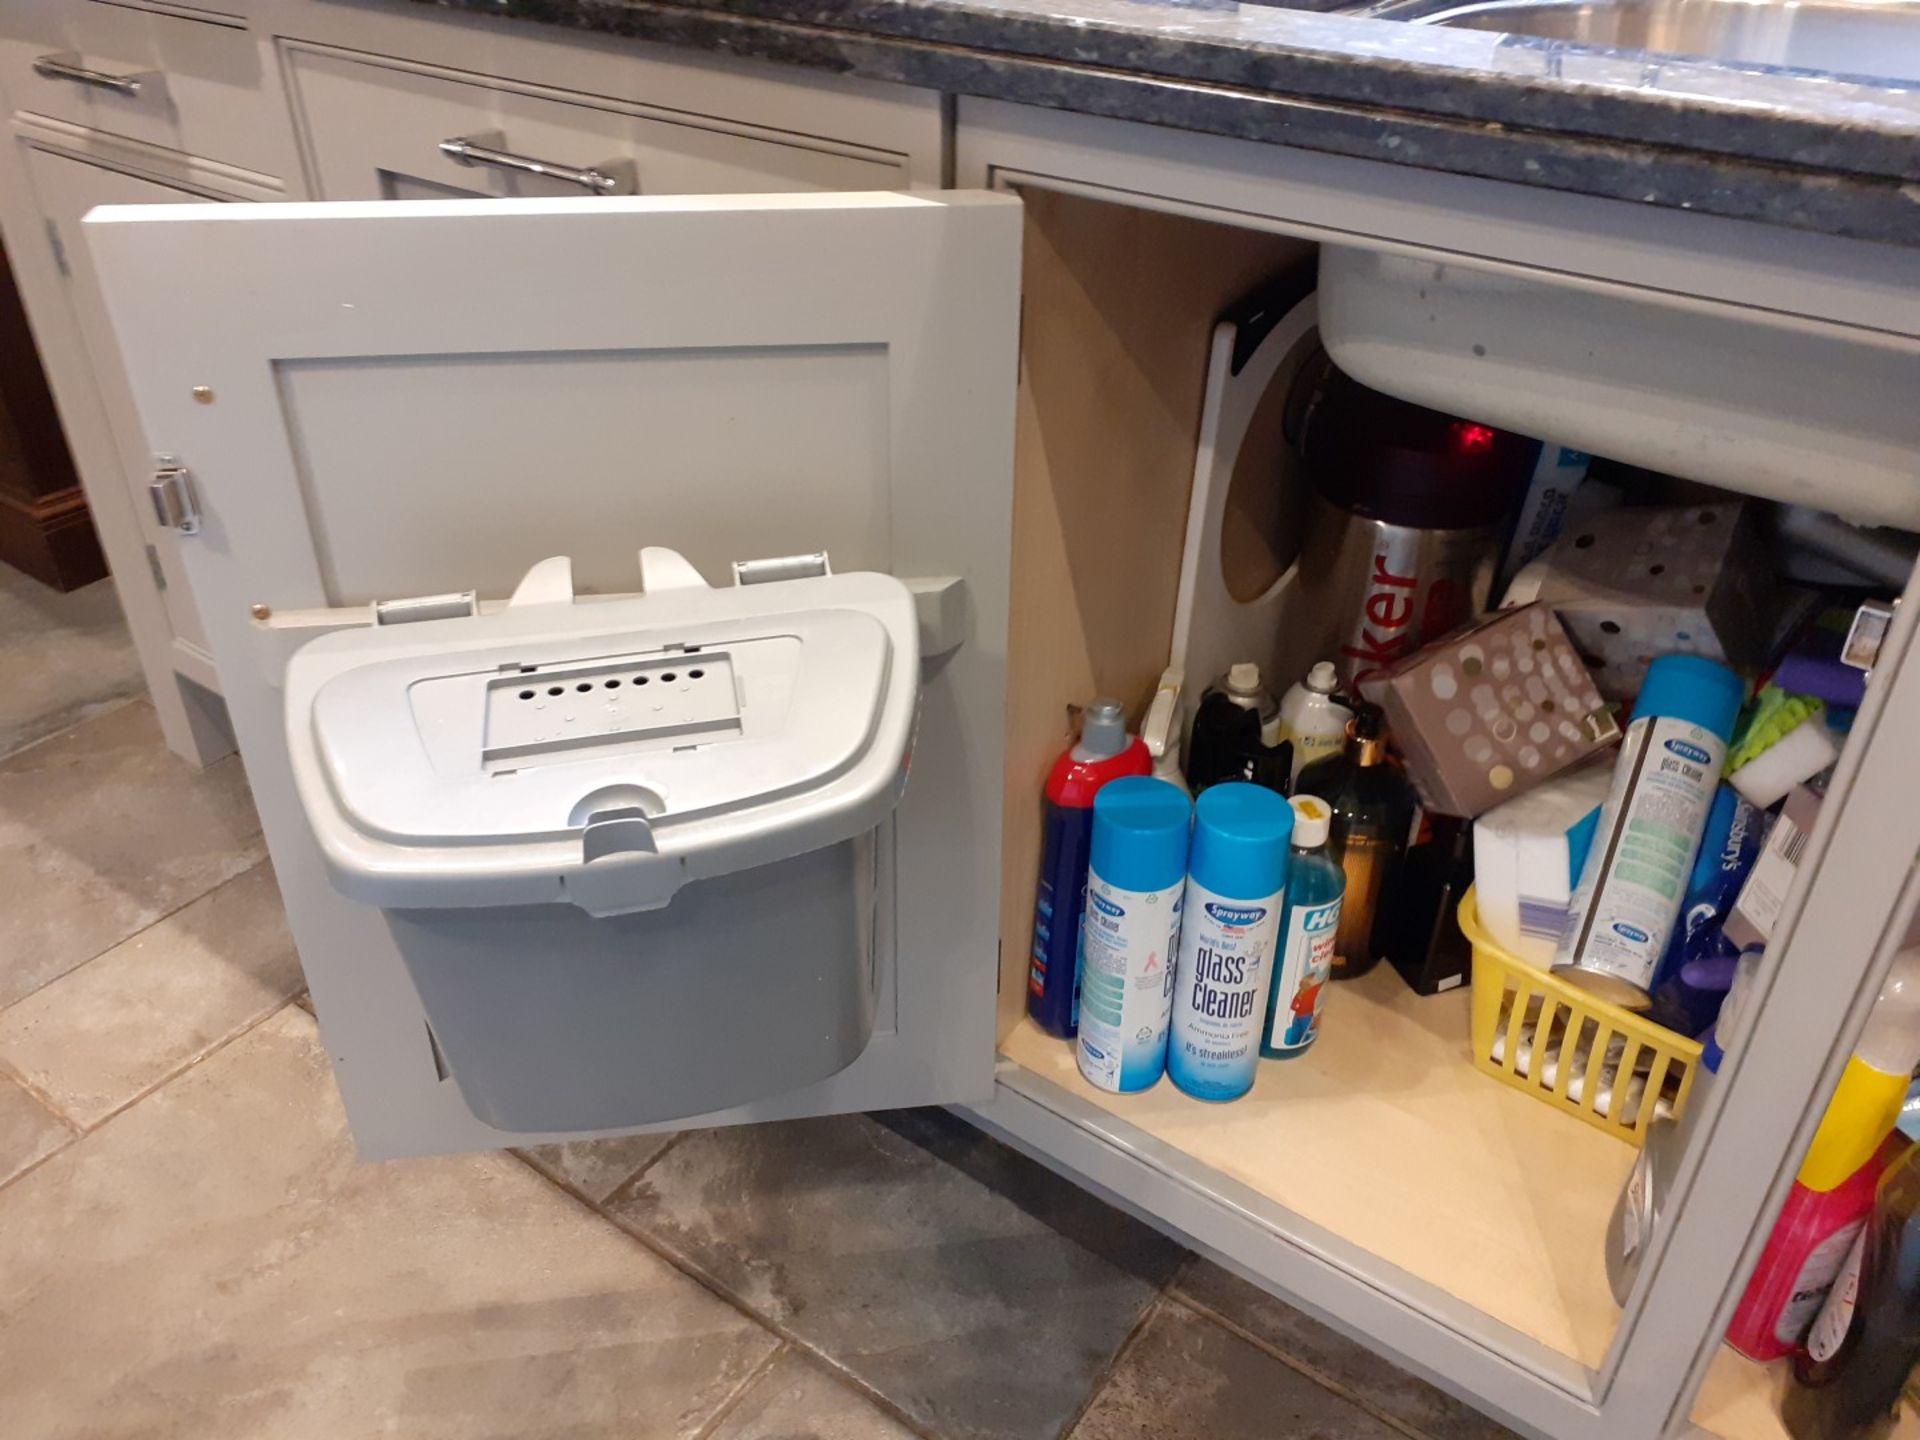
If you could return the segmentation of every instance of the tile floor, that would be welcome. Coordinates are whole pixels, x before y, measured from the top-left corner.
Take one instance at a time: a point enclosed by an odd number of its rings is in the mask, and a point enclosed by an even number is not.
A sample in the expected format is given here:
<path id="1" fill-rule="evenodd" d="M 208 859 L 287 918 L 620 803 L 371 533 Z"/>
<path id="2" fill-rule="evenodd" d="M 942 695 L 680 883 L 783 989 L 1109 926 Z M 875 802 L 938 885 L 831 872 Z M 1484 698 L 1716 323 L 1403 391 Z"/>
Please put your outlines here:
<path id="1" fill-rule="evenodd" d="M 705 1437 L 714 1440 L 1200 1437 L 1311 1436 L 1341 1440 L 1493 1440 L 1498 1427 L 939 1111 L 881 1114 L 417 1162 L 357 1163 L 310 1015 L 294 1003 L 302 982 L 237 759 L 196 773 L 165 752 L 103 587 L 53 602 L 0 575 L 0 650 L 17 678 L 0 717 L 0 1258 L 0 1428 L 10 1440 L 62 1437 L 221 1440 Z"/>

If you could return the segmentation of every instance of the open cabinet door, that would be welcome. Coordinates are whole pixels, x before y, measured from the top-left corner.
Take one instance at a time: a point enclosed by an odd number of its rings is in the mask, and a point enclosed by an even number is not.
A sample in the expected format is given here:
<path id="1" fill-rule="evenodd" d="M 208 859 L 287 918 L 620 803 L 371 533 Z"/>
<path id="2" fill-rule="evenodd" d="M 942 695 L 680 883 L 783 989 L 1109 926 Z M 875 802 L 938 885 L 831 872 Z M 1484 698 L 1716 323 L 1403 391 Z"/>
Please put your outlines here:
<path id="1" fill-rule="evenodd" d="M 1020 211 L 1010 196 L 867 194 L 105 208 L 84 226 L 156 464 L 157 502 L 174 518 L 348 1116 L 363 1155 L 382 1158 L 614 1133 L 987 1098 L 992 1065 Z"/>

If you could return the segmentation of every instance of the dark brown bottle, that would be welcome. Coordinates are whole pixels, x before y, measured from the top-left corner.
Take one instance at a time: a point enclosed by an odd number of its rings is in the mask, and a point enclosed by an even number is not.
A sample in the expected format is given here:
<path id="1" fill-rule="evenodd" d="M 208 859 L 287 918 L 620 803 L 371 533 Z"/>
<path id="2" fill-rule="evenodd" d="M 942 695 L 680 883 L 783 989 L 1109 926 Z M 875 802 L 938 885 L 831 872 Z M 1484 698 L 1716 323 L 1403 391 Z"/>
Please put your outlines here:
<path id="1" fill-rule="evenodd" d="M 1384 715 L 1376 705 L 1360 703 L 1348 724 L 1345 751 L 1309 765 L 1299 776 L 1295 792 L 1325 799 L 1333 811 L 1328 844 L 1329 856 L 1341 865 L 1346 878 L 1346 892 L 1336 936 L 1332 976 L 1335 980 L 1353 979 L 1373 969 L 1384 952 L 1380 905 L 1392 886 L 1408 839 L 1416 801 L 1401 771 L 1387 761 Z"/>

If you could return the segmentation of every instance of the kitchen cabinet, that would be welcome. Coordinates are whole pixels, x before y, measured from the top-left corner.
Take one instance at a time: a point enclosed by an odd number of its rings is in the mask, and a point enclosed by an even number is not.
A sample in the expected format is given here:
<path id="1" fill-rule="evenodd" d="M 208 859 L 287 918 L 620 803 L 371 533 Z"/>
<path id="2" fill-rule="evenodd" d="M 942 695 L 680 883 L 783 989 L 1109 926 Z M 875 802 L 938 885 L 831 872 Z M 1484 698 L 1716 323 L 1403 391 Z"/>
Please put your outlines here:
<path id="1" fill-rule="evenodd" d="M 233 749 L 213 664 L 189 589 L 179 570 L 174 534 L 157 524 L 147 490 L 155 468 L 120 371 L 117 344 L 100 305 L 88 255 L 79 238 L 79 218 L 94 204 L 120 201 L 152 203 L 276 199 L 283 193 L 268 177 L 16 111 L 0 154 L 0 223 L 4 223 L 32 330 L 167 742 L 173 750 L 197 763 L 208 763 Z"/>
<path id="2" fill-rule="evenodd" d="M 500 198 L 547 194 L 708 193 L 888 188 L 912 183 L 905 155 L 572 93 L 291 43 L 285 49 L 290 88 L 311 154 L 314 198 L 436 198 L 466 192 Z"/>
<path id="3" fill-rule="evenodd" d="M 64 249 L 98 265 L 110 304 L 97 309 L 40 245 L 24 284 L 90 490 L 120 497 L 108 543 L 121 565 L 151 542 L 168 585 L 134 621 L 180 669 L 225 689 L 351 1120 L 368 1157 L 938 1102 L 1527 1433 L 1577 1439 L 1750 1431 L 1763 1381 L 1715 1342 L 1908 914 L 1920 816 L 1909 812 L 1920 681 L 1904 606 L 1809 852 L 1749 1056 L 1694 1094 L 1695 1127 L 1669 1217 L 1624 1311 L 1605 1294 L 1599 1236 L 1632 1151 L 1470 1071 L 1463 995 L 1415 999 L 1388 970 L 1337 993 L 1312 1064 L 1267 1069 L 1247 1101 L 1207 1108 L 1163 1089 L 1123 1100 L 1087 1089 L 1063 1048 L 1022 1021 L 1041 781 L 1079 702 L 1102 690 L 1143 702 L 1168 657 L 1212 319 L 1259 280 L 1330 250 L 1484 276 L 1491 296 L 1581 294 L 1631 344 L 1654 316 L 1672 334 L 1802 335 L 1879 383 L 1920 355 L 1920 260 L 1908 251 L 1122 122 L 964 99 L 890 86 L 375 6 L 207 0 L 246 22 L 256 57 L 288 193 L 342 201 L 485 195 L 503 203 L 459 213 L 390 208 L 234 213 L 72 221 L 100 200 L 277 198 L 269 174 L 156 149 L 128 118 L 16 114 L 0 195 L 9 241 L 52 218 Z M 873 897 L 853 990 L 871 1033 L 855 1062 L 823 1079 L 768 1067 L 756 1093 L 654 1107 L 644 1047 L 609 1085 L 552 1016 L 450 1015 L 448 992 L 411 969 L 423 927 L 438 945 L 458 924 L 348 897 L 308 818 L 285 735 L 289 665 L 323 635 L 405 650 L 440 624 L 474 591 L 481 621 L 571 597 L 583 622 L 636 589 L 647 546 L 675 549 L 728 603 L 733 562 L 770 560 L 805 584 L 814 556 L 908 581 L 919 622 L 920 729 L 900 806 L 872 826 L 854 870 Z M 201 526 L 161 542 L 131 524 L 152 451 L 176 455 Z M 631 182 L 638 199 L 444 154 L 454 139 Z M 527 1127 L 516 1090 L 546 1069 L 589 1081 L 594 1097 L 555 1086 L 581 1119 Z M 1904 407 L 1862 407 L 1852 459 L 1920 450 Z M 528 976 L 591 1006 L 594 981 L 546 959 L 537 929 L 525 933 Z M 1772 345 L 1771 393 L 1816 392 L 1832 372 Z M 637 794 L 603 833 L 665 844 L 672 827 Z M 665 1016 L 717 1048 L 738 1040 L 717 1011 L 683 998 Z M 541 883 L 591 863 L 568 816 L 532 848 L 575 846 Z M 124 352 L 139 421 L 112 411 L 111 351 Z M 1865 488 L 1884 516 L 1911 514 L 1916 497 L 1883 476 Z M 482 906 L 471 942 L 504 966 L 513 950 Z M 1002 198 L 859 194 L 950 182 Z M 1426 367 L 1477 385 L 1472 351 Z M 617 1039 L 621 998 L 595 1027 Z"/>
<path id="4" fill-rule="evenodd" d="M 147 490 L 156 464 L 127 403 L 115 342 L 92 295 L 86 256 L 66 243 L 81 214 L 98 203 L 463 194 L 513 195 L 578 192 L 578 186 L 485 163 L 460 165 L 439 150 L 444 139 L 587 167 L 604 162 L 650 193 L 897 187 L 940 184 L 945 162 L 944 103 L 933 93 L 822 76 L 796 81 L 777 68 L 586 39 L 557 40 L 460 18 L 275 0 L 30 0 L 0 8 L 0 83 L 14 143 L 0 157 L 0 221 L 20 275 L 24 303 L 170 747 L 198 764 L 231 750 L 221 682 L 177 566 L 173 536 L 156 527 Z"/>
<path id="5" fill-rule="evenodd" d="M 1168 655 L 1163 628 L 1100 624 L 1108 614 L 1171 616 L 1177 548 L 1105 566 L 1113 522 L 1097 497 L 1110 485 L 1126 496 L 1123 513 L 1178 527 L 1188 474 L 1164 470 L 1159 486 L 1134 458 L 1163 439 L 1164 417 L 1135 397 L 1176 395 L 1204 363 L 1205 327 L 1177 340 L 1149 290 L 1103 247 L 1111 230 L 1150 212 L 1210 222 L 1129 256 L 1145 273 L 1232 255 L 1247 230 L 1431 264 L 1504 304 L 1508 284 L 1528 285 L 1542 327 L 1558 323 L 1555 294 L 1609 297 L 1626 313 L 1649 301 L 1712 326 L 1758 322 L 1806 336 L 1803 407 L 1812 415 L 1827 373 L 1814 359 L 1830 341 L 1870 359 L 1876 383 L 1910 393 L 1920 355 L 1915 256 L 1888 248 L 1784 236 L 1779 232 L 1232 142 L 1206 145 L 1154 128 L 963 100 L 958 133 L 958 183 L 1014 189 L 1030 202 L 1016 508 L 1008 766 L 1009 819 L 1002 898 L 1002 1067 L 993 1102 L 972 1111 L 978 1122 L 1123 1204 L 1154 1216 L 1199 1248 L 1526 1429 L 1552 1435 L 1655 1434 L 1687 1428 L 1695 1388 L 1713 1371 L 1699 1414 L 1731 1427 L 1744 1415 L 1772 1418 L 1764 1372 L 1719 1353 L 1718 1337 L 1803 1146 L 1910 910 L 1916 831 L 1894 822 L 1914 779 L 1889 710 L 1854 739 L 1838 779 L 1848 798 L 1818 838 L 1825 857 L 1797 896 L 1752 1057 L 1696 1095 L 1680 1207 L 1655 1237 L 1655 1260 L 1622 1313 L 1608 1299 L 1597 1260 L 1606 1215 L 1630 1157 L 1537 1114 L 1466 1093 L 1465 998 L 1413 1001 L 1390 975 L 1336 991 L 1317 1076 L 1271 1065 L 1250 1099 L 1217 1111 L 1158 1093 L 1122 1099 L 1093 1092 L 1020 1014 L 1019 972 L 1039 844 L 1032 799 L 1064 737 L 1064 705 L 1100 690 L 1144 698 Z M 1879 515 L 1912 513 L 1911 483 L 1887 478 L 1855 502 Z M 1887 405 L 1871 421 L 1886 445 L 1920 449 L 1903 406 Z M 1897 707 L 1915 681 L 1889 654 L 1872 688 L 1876 704 Z M 1847 503 L 1839 468 L 1818 478 L 1836 506 Z M 1791 361 L 1741 350 L 1727 370 Z M 1470 373 L 1480 357 L 1464 345 L 1451 368 Z M 1375 1044 L 1337 1031 L 1342 1012 Z M 1067 617 L 1023 628 L 1021 615 Z"/>
<path id="6" fill-rule="evenodd" d="M 58 590 L 67 592 L 98 580 L 106 574 L 104 558 L 59 423 L 4 248 L 0 244 L 0 560 Z"/>
<path id="7" fill-rule="evenodd" d="M 89 251 L 79 240 L 81 218 L 96 205 L 216 203 L 216 197 L 154 180 L 55 149 L 29 145 L 24 148 L 27 171 L 42 212 L 65 257 L 68 294 L 92 373 L 98 380 L 112 445 L 134 507 L 145 518 L 152 516 L 147 493 L 154 471 L 154 456 L 147 450 L 118 362 L 118 349 L 101 302 Z M 209 688 L 216 687 L 205 632 L 181 567 L 178 533 L 151 520 L 146 530 L 152 570 L 162 583 L 159 597 L 173 638 L 174 666 Z"/>
<path id="8" fill-rule="evenodd" d="M 251 35 L 234 19 L 185 7 L 177 11 L 64 0 L 16 0 L 0 28 L 0 87 L 17 110 L 61 123 L 186 154 L 205 156 L 260 173 L 275 174 L 282 170 L 284 122 L 277 123 L 262 73 L 264 58 Z"/>
<path id="9" fill-rule="evenodd" d="M 146 490 L 155 464 L 132 413 L 112 336 L 76 235 L 79 218 L 91 205 L 108 201 L 253 200 L 284 198 L 280 179 L 292 164 L 291 135 L 269 63 L 233 6 L 159 3 L 137 5 L 33 0 L 0 9 L 0 81 L 10 132 L 0 160 L 0 217 L 18 270 L 28 317 L 168 744 L 194 763 L 207 763 L 233 749 L 217 678 L 168 532 L 157 526 Z"/>
<path id="10" fill-rule="evenodd" d="M 1412 202 L 1369 167 L 1298 177 L 1297 209 L 1258 219 L 1173 197 L 1162 207 L 1036 166 L 1004 135 L 974 178 L 1024 197 L 1024 277 L 1015 282 L 1010 201 L 873 195 L 508 202 L 496 208 L 100 216 L 88 224 L 148 430 L 184 459 L 202 508 L 203 534 L 183 541 L 349 1111 L 369 1155 L 552 1140 L 581 1131 L 490 1126 L 461 1094 L 463 1057 L 438 1044 L 395 937 L 405 916 L 349 899 L 315 845 L 287 759 L 283 676 L 310 637 L 367 628 L 377 602 L 471 590 L 496 603 L 545 555 L 571 552 L 580 586 L 631 592 L 634 547 L 677 544 L 713 585 L 737 559 L 826 549 L 836 570 L 875 567 L 920 584 L 964 577 L 965 618 L 926 626 L 959 642 L 923 664 L 922 730 L 879 880 L 878 1019 L 869 1052 L 838 1075 L 707 1114 L 659 1114 L 634 1082 L 630 1127 L 708 1124 L 892 1104 L 953 1103 L 991 1131 L 1529 1432 L 1554 1436 L 1659 1435 L 1685 1429 L 1695 1390 L 1718 1362 L 1710 1413 L 1736 1414 L 1716 1345 L 1738 1278 L 1915 902 L 1908 884 L 1920 840 L 1905 736 L 1920 713 L 1909 604 L 1895 623 L 1776 945 L 1780 958 L 1750 1046 L 1693 1100 L 1699 1117 L 1672 1214 L 1623 1313 L 1604 1294 L 1600 1233 L 1633 1152 L 1469 1071 L 1463 995 L 1415 999 L 1387 969 L 1341 991 L 1312 1064 L 1268 1068 L 1248 1100 L 1209 1108 L 1162 1088 L 1134 1098 L 1096 1093 L 1021 1013 L 1041 770 L 1063 741 L 1069 705 L 1099 687 L 1142 698 L 1165 658 L 1207 324 L 1221 291 L 1330 239 L 1564 287 L 1568 266 L 1532 263 L 1566 200 L 1535 195 L 1531 230 L 1495 213 L 1514 197 L 1484 186 Z M 1861 291 L 1893 280 L 1911 256 L 1795 236 L 1795 318 L 1912 363 L 1920 320 L 1883 304 L 1869 333 Z M 1584 285 L 1650 304 L 1692 260 L 1662 215 L 1639 246 L 1581 245 Z M 1757 318 L 1770 264 L 1761 238 L 1703 219 L 1691 242 L 1729 254 L 1703 304 Z M 569 1064 L 563 1035 L 544 1031 L 532 1058 Z M 750 261 L 770 243 L 783 257 L 778 285 Z M 1016 389 L 1012 313 L 1024 306 Z"/>

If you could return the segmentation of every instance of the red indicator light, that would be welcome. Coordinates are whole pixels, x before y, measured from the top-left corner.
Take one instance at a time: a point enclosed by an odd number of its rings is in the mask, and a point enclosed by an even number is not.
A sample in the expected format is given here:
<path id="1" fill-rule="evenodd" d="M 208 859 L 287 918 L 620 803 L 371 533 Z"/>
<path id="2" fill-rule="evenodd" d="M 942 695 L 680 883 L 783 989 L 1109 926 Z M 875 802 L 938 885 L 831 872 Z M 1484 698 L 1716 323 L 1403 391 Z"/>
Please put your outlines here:
<path id="1" fill-rule="evenodd" d="M 1489 450 L 1494 446 L 1497 431 L 1489 427 L 1469 422 L 1457 422 L 1454 426 L 1458 447 L 1464 453 L 1477 453 Z"/>

